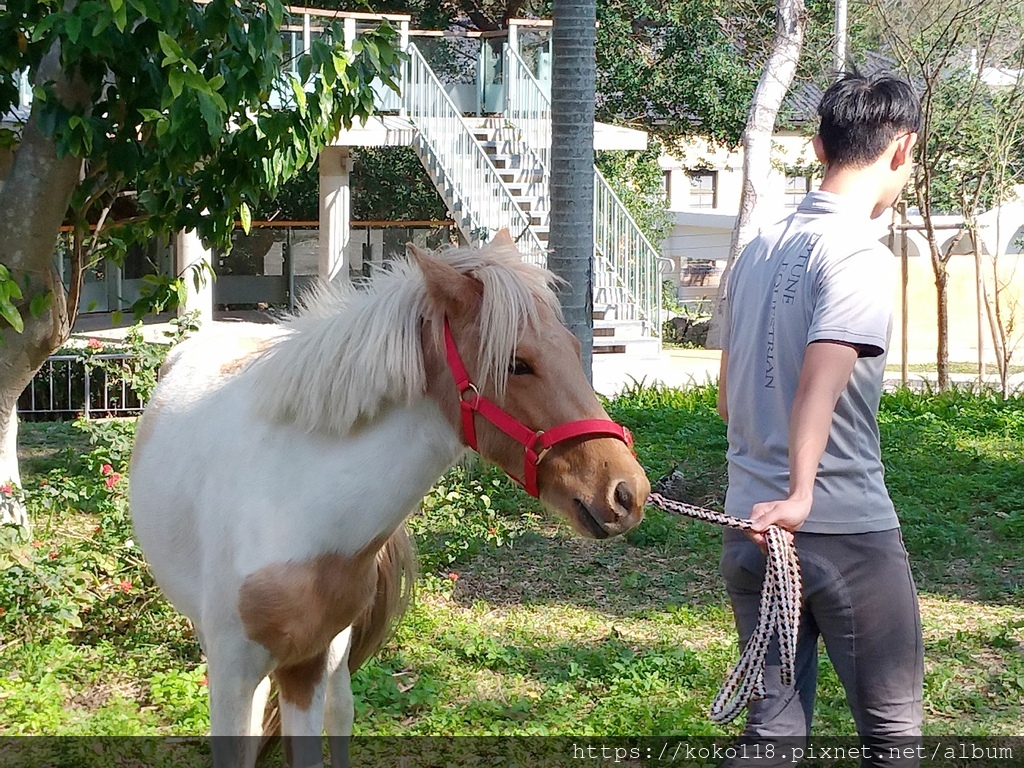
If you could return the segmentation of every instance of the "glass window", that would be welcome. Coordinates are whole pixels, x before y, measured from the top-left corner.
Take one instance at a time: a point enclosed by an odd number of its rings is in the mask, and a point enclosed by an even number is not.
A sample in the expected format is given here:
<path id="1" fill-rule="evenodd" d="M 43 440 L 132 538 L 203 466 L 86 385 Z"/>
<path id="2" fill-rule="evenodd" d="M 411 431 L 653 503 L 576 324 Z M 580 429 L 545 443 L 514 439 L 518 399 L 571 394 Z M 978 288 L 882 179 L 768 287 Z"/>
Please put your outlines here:
<path id="1" fill-rule="evenodd" d="M 785 181 L 784 203 L 788 207 L 797 207 L 810 190 L 810 176 L 806 175 L 791 175 L 787 174 Z"/>
<path id="2" fill-rule="evenodd" d="M 688 172 L 690 183 L 689 208 L 712 209 L 717 207 L 717 171 L 705 170 L 696 170 Z"/>

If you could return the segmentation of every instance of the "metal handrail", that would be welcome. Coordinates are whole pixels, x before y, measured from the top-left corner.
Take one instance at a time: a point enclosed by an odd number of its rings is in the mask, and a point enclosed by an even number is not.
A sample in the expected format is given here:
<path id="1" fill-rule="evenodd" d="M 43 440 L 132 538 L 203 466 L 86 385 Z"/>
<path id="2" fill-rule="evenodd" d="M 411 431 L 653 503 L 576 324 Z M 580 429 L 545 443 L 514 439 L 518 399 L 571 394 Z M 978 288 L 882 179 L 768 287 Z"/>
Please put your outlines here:
<path id="1" fill-rule="evenodd" d="M 595 271 L 595 304 L 600 295 L 618 307 L 617 315 L 621 319 L 636 319 L 648 322 L 650 336 L 661 336 L 661 256 L 599 171 L 595 166 L 594 232 L 595 238 L 595 260 L 600 268 Z M 550 153 L 551 121 L 550 100 L 532 73 L 515 50 L 507 46 L 507 119 L 519 129 L 521 142 L 531 150 L 543 171 L 546 185 L 550 183 Z"/>
<path id="2" fill-rule="evenodd" d="M 410 121 L 417 129 L 414 141 L 417 150 L 426 153 L 450 190 L 460 229 L 470 242 L 487 242 L 499 229 L 508 228 L 527 260 L 539 264 L 545 264 L 544 248 L 532 228 L 530 218 L 520 207 L 470 128 L 415 45 L 409 42 L 407 49 L 409 56 L 406 81 L 403 85 L 403 106 Z"/>

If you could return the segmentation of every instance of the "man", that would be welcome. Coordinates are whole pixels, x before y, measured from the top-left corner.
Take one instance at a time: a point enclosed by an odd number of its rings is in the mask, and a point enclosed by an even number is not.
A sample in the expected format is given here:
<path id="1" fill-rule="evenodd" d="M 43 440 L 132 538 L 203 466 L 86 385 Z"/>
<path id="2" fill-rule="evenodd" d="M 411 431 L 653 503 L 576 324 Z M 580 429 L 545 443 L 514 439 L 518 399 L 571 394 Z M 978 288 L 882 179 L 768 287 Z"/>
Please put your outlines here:
<path id="1" fill-rule="evenodd" d="M 728 427 L 729 484 L 725 511 L 755 522 L 751 538 L 730 530 L 725 535 L 721 564 L 742 645 L 753 633 L 765 567 L 762 532 L 773 523 L 793 533 L 803 576 L 803 614 L 798 640 L 795 686 L 781 686 L 777 644 L 768 658 L 766 699 L 750 703 L 743 741 L 801 746 L 810 732 L 816 690 L 818 637 L 822 640 L 844 687 L 866 753 L 862 765 L 890 764 L 890 747 L 914 745 L 922 720 L 923 650 L 917 597 L 894 509 L 884 483 L 877 418 L 887 348 L 891 331 L 892 255 L 875 237 L 870 222 L 894 203 L 909 178 L 920 119 L 920 104 L 909 83 L 892 76 L 848 74 L 826 91 L 819 107 L 820 128 L 812 143 L 825 172 L 820 190 L 809 193 L 793 215 L 763 232 L 743 252 L 728 283 L 718 408 Z"/>

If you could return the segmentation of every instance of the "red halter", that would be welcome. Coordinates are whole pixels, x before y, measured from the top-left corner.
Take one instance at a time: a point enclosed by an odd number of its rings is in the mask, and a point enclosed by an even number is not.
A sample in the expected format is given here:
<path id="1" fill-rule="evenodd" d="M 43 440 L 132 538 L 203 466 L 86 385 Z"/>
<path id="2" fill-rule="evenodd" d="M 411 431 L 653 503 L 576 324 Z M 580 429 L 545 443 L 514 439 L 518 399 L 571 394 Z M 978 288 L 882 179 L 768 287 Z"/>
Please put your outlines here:
<path id="1" fill-rule="evenodd" d="M 477 450 L 477 442 L 474 414 L 478 413 L 525 448 L 523 480 L 511 475 L 531 496 L 539 497 L 537 482 L 537 467 L 550 449 L 556 444 L 575 437 L 613 437 L 621 440 L 629 446 L 633 445 L 632 436 L 628 429 L 612 421 L 604 419 L 586 419 L 561 424 L 546 431 L 530 429 L 483 396 L 470 378 L 459 354 L 446 317 L 444 323 L 447 361 L 460 396 L 463 431 L 466 444 L 472 449 Z M 466 392 L 471 392 L 472 396 L 467 399 Z"/>

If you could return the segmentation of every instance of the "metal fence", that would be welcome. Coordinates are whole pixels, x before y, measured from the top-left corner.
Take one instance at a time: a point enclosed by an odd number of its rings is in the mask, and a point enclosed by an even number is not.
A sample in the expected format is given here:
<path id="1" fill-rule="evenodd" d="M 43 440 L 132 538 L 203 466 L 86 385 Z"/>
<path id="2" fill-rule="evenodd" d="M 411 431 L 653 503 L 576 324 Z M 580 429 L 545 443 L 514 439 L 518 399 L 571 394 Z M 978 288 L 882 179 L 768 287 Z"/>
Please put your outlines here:
<path id="1" fill-rule="evenodd" d="M 134 416 L 140 414 L 145 405 L 129 385 L 132 361 L 136 359 L 134 355 L 115 353 L 103 353 L 87 356 L 69 354 L 53 355 L 45 362 L 21 396 L 18 403 L 18 413 L 21 420 L 34 421 L 72 420 L 79 417 L 96 418 Z"/>

